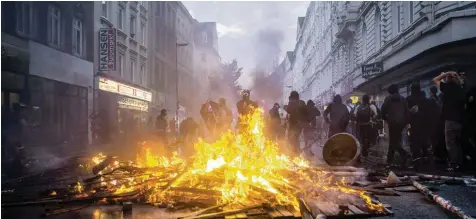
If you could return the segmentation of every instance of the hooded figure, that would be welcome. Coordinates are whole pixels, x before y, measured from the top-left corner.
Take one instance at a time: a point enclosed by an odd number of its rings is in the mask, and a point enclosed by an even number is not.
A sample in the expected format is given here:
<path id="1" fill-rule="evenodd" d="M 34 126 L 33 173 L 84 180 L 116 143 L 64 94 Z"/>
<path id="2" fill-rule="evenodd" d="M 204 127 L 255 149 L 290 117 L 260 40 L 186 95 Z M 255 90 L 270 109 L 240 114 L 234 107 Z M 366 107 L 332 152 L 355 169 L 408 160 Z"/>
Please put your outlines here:
<path id="1" fill-rule="evenodd" d="M 350 116 L 347 106 L 342 103 L 342 99 L 340 95 L 335 95 L 333 99 L 333 102 L 328 106 L 324 112 L 324 118 L 329 125 L 329 132 L 328 136 L 329 138 L 338 133 L 346 132 L 345 131 L 347 126 L 349 122 Z"/>
<path id="2" fill-rule="evenodd" d="M 425 93 L 420 89 L 420 84 L 412 84 L 411 89 L 411 95 L 406 98 L 410 112 L 410 123 L 411 127 L 410 136 L 410 146 L 412 153 L 413 160 L 423 158 L 428 156 L 429 140 L 429 136 L 430 132 L 428 127 L 429 123 L 428 124 L 429 119 L 435 119 L 433 118 L 429 118 L 428 116 L 430 112 L 429 107 L 429 100 L 425 97 Z"/>
<path id="3" fill-rule="evenodd" d="M 398 152 L 403 159 L 404 165 L 409 157 L 408 153 L 403 149 L 401 144 L 402 142 L 402 133 L 404 128 L 408 123 L 408 119 L 409 115 L 407 103 L 404 97 L 401 96 L 398 92 L 398 85 L 392 84 L 388 89 L 389 96 L 386 97 L 383 104 L 381 108 L 381 114 L 383 120 L 387 121 L 389 130 L 389 146 L 387 158 L 387 164 L 391 165 L 393 162 L 395 152 Z"/>
<path id="4" fill-rule="evenodd" d="M 299 93 L 296 91 L 291 91 L 289 98 L 289 102 L 287 106 L 286 110 L 288 114 L 288 140 L 293 152 L 296 156 L 300 154 L 300 145 L 299 138 L 301 134 L 303 126 L 308 118 L 306 116 L 307 112 L 306 106 L 304 101 L 300 100 Z"/>

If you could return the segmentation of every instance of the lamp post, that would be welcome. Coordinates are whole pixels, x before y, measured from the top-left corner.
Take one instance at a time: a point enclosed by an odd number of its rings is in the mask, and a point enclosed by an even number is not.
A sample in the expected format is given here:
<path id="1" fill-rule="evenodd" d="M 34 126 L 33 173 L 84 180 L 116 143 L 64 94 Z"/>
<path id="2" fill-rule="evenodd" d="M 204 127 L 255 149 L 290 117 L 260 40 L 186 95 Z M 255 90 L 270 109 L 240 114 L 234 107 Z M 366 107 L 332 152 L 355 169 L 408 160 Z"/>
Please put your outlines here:
<path id="1" fill-rule="evenodd" d="M 180 47 L 184 47 L 188 45 L 190 43 L 176 43 L 176 60 L 175 58 L 176 64 L 176 78 L 175 76 L 176 82 L 176 116 L 175 114 L 176 119 L 176 123 L 178 124 L 178 120 L 179 102 L 179 79 L 178 62 L 178 48 Z"/>

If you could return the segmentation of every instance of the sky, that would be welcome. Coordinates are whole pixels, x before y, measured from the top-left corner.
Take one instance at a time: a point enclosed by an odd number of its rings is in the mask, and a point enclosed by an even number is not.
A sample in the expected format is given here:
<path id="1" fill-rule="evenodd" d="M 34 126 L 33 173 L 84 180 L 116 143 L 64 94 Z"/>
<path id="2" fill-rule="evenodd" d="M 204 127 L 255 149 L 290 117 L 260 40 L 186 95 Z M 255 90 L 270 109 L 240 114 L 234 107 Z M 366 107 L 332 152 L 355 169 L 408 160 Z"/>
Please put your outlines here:
<path id="1" fill-rule="evenodd" d="M 283 59 L 286 51 L 293 51 L 296 42 L 297 20 L 299 16 L 305 16 L 306 11 L 309 4 L 309 1 L 266 1 L 262 2 L 240 1 L 185 1 L 184 4 L 194 18 L 201 22 L 217 22 L 217 30 L 219 38 L 219 53 L 224 62 L 231 62 L 234 58 L 243 69 L 244 74 L 240 79 L 240 83 L 245 87 L 249 88 L 252 84 L 251 76 L 254 69 L 258 69 L 269 70 L 273 64 L 279 64 Z"/>

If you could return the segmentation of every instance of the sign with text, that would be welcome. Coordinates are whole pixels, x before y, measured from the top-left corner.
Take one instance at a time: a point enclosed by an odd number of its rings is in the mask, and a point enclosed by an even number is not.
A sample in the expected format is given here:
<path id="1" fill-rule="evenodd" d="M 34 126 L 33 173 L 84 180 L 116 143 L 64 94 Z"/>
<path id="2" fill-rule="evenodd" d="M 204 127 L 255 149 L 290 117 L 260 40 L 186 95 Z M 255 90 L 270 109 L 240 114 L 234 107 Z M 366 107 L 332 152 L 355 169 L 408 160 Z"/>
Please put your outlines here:
<path id="1" fill-rule="evenodd" d="M 107 71 L 116 70 L 116 29 L 114 28 L 101 28 L 99 31 L 99 71 Z"/>
<path id="2" fill-rule="evenodd" d="M 150 102 L 152 100 L 152 96 L 151 92 L 150 92 L 137 88 L 108 79 L 103 77 L 99 77 L 99 89 L 105 91 L 115 93 L 122 95 L 131 97 Z"/>
<path id="3" fill-rule="evenodd" d="M 365 65 L 362 66 L 362 77 L 366 79 L 370 78 L 383 72 L 383 63 L 381 62 L 377 62 L 373 63 Z"/>

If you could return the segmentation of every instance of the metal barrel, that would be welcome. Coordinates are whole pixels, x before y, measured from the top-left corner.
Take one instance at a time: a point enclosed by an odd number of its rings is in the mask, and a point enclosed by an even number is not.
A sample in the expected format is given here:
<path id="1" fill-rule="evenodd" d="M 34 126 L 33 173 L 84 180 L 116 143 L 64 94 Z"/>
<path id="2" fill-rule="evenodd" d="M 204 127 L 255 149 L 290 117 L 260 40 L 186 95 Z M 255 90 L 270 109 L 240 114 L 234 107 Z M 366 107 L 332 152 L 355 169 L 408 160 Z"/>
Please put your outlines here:
<path id="1" fill-rule="evenodd" d="M 331 166 L 346 166 L 354 164 L 359 157 L 361 147 L 359 142 L 353 135 L 346 133 L 338 133 L 329 138 L 323 147 L 323 157 L 326 163 Z"/>

